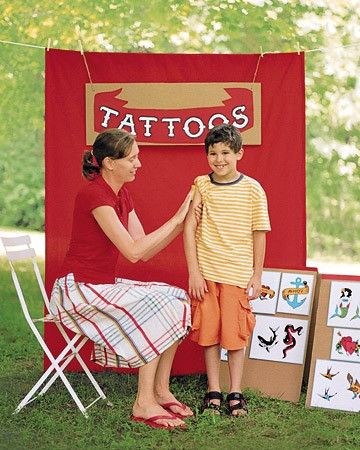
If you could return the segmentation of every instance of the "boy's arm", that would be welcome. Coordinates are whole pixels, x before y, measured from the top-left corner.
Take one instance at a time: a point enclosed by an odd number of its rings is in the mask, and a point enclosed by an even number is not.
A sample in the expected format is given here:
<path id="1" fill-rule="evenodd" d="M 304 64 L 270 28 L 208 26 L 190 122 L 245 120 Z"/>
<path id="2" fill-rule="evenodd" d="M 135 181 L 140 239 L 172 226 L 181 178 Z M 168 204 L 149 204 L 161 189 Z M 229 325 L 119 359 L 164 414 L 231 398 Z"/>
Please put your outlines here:
<path id="1" fill-rule="evenodd" d="M 204 293 L 208 291 L 206 283 L 200 271 L 197 257 L 196 242 L 195 238 L 197 225 L 198 223 L 195 212 L 196 208 L 201 204 L 201 196 L 199 190 L 195 189 L 194 197 L 185 221 L 184 232 L 184 249 L 187 262 L 189 277 L 189 294 L 193 297 L 199 300 L 202 300 Z"/>
<path id="2" fill-rule="evenodd" d="M 249 300 L 252 300 L 258 298 L 261 292 L 261 280 L 262 274 L 265 255 L 266 241 L 266 231 L 257 230 L 253 232 L 253 242 L 254 264 L 254 271 L 252 276 L 248 283 L 247 290 Z M 249 291 L 252 287 L 252 292 Z"/>

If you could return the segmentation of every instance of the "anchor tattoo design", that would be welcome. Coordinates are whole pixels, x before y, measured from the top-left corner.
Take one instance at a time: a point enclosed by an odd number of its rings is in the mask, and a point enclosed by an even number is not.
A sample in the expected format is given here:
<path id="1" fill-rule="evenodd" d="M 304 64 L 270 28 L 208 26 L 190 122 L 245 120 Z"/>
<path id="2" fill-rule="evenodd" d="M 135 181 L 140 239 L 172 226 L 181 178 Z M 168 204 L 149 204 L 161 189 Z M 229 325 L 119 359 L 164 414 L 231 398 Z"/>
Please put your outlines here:
<path id="1" fill-rule="evenodd" d="M 299 300 L 300 295 L 306 295 L 309 293 L 309 287 L 306 281 L 301 279 L 301 277 L 297 277 L 294 281 L 290 282 L 290 284 L 294 285 L 294 288 L 287 288 L 282 291 L 282 297 L 291 308 L 295 309 L 300 307 L 303 305 L 307 298 L 306 296 Z"/>

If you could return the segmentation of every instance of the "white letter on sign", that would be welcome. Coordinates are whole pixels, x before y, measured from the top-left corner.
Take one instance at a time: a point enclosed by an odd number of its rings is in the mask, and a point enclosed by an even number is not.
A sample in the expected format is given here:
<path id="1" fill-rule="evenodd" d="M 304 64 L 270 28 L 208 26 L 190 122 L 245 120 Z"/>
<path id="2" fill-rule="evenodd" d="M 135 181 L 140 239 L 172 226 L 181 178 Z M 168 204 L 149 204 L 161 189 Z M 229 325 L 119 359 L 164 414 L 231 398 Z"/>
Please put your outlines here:
<path id="1" fill-rule="evenodd" d="M 168 131 L 169 129 L 168 137 L 174 137 L 174 122 L 179 122 L 182 120 L 179 118 L 164 118 L 163 117 L 162 122 L 168 122 Z"/>
<path id="2" fill-rule="evenodd" d="M 232 112 L 233 117 L 237 120 L 241 120 L 244 122 L 242 123 L 236 123 L 236 121 L 234 121 L 232 125 L 239 129 L 243 128 L 248 124 L 249 120 L 247 116 L 241 113 L 247 108 L 244 106 L 239 106 L 235 108 L 234 108 Z M 240 115 L 239 113 L 238 115 L 238 111 L 241 111 Z"/>
<path id="3" fill-rule="evenodd" d="M 136 134 L 135 129 L 133 118 L 133 115 L 131 114 L 126 114 L 124 119 L 121 122 L 118 128 L 121 129 L 126 126 L 130 128 L 131 132 L 131 134 L 135 135 Z"/>
<path id="4" fill-rule="evenodd" d="M 215 127 L 213 123 L 215 119 L 219 118 L 223 120 L 223 123 L 229 124 L 229 120 L 222 114 L 218 113 L 210 117 L 208 125 L 209 130 Z"/>
<path id="5" fill-rule="evenodd" d="M 144 126 L 145 130 L 144 136 L 149 137 L 151 136 L 151 132 L 150 132 L 152 124 L 149 122 L 154 121 L 152 122 L 156 122 L 159 120 L 155 117 L 147 116 L 140 116 L 139 119 L 139 121 L 143 121 L 145 122 Z"/>
<path id="6" fill-rule="evenodd" d="M 192 138 L 195 138 L 200 136 L 203 132 L 206 127 L 205 126 L 201 119 L 196 117 L 191 117 L 187 119 L 184 125 L 183 129 L 187 135 L 188 136 Z M 189 127 L 190 122 L 196 122 L 199 126 L 199 130 L 198 132 L 194 134 L 190 132 Z"/>
<path id="7" fill-rule="evenodd" d="M 107 127 L 108 126 L 108 122 L 110 118 L 111 114 L 113 114 L 116 116 L 120 115 L 119 114 L 119 112 L 111 108 L 105 106 L 101 106 L 100 109 L 102 111 L 106 111 L 103 121 L 101 124 L 103 127 Z"/>

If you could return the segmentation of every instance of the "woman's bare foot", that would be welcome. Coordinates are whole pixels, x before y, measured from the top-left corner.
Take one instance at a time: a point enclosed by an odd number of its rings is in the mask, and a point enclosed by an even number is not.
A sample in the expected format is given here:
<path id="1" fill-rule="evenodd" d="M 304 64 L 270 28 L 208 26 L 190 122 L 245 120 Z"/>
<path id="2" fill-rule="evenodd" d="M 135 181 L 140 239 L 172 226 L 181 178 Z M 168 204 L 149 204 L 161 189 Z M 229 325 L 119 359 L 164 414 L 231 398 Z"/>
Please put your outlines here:
<path id="1" fill-rule="evenodd" d="M 133 406 L 133 415 L 135 418 L 150 419 L 157 416 L 164 416 L 167 418 L 156 419 L 153 421 L 160 425 L 171 428 L 184 426 L 185 422 L 179 418 L 178 418 L 173 415 L 168 411 L 155 402 L 150 403 L 142 404 L 136 401 Z"/>
<path id="2" fill-rule="evenodd" d="M 169 411 L 175 414 L 179 417 L 183 418 L 192 417 L 194 414 L 189 407 L 178 400 L 176 398 L 170 391 L 166 391 L 168 392 L 163 392 L 156 394 L 156 398 L 157 402 Z"/>

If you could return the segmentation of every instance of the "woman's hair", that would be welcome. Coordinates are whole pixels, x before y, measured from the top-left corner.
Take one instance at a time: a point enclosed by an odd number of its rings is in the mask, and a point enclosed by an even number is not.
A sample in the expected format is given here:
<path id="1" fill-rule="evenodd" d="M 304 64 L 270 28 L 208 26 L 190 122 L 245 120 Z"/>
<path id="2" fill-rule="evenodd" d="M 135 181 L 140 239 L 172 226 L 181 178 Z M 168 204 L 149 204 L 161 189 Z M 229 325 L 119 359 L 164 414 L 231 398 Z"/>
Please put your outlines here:
<path id="1" fill-rule="evenodd" d="M 85 151 L 83 157 L 82 172 L 85 178 L 92 180 L 100 171 L 103 160 L 107 157 L 114 159 L 120 159 L 126 157 L 130 152 L 132 146 L 135 140 L 134 136 L 120 129 L 108 129 L 97 136 L 92 147 L 92 151 L 89 150 Z"/>

